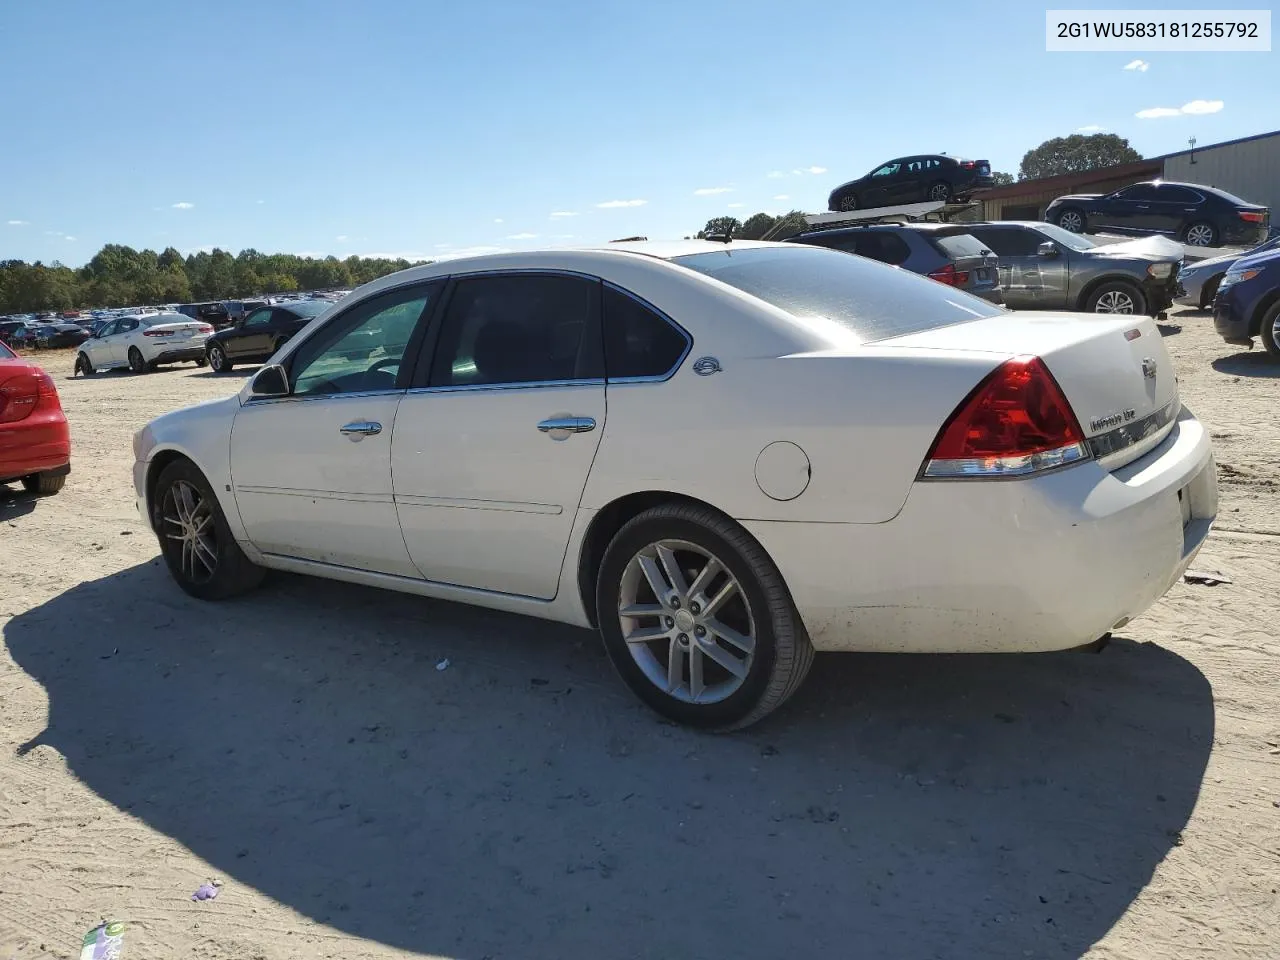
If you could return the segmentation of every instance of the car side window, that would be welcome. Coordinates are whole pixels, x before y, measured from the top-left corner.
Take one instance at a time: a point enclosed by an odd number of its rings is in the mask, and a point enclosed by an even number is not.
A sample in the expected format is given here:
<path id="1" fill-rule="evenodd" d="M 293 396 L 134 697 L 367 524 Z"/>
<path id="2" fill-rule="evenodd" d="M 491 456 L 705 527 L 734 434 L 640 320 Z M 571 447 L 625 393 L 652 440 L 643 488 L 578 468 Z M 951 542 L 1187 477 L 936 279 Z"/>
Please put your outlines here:
<path id="1" fill-rule="evenodd" d="M 497 385 L 594 379 L 604 375 L 599 325 L 600 282 L 582 277 L 557 274 L 505 274 L 459 279 L 443 317 L 428 384 L 433 387 Z"/>
<path id="2" fill-rule="evenodd" d="M 872 173 L 871 177 L 882 177 L 894 175 L 901 169 L 901 164 L 895 162 L 883 166 Z"/>
<path id="3" fill-rule="evenodd" d="M 135 330 L 139 325 L 139 321 L 135 319 L 127 319 L 119 321 L 116 333 L 126 333 Z"/>
<path id="4" fill-rule="evenodd" d="M 1203 196 L 1197 192 L 1185 187 L 1174 185 L 1162 184 L 1156 190 L 1158 199 L 1163 202 L 1186 204 L 1200 203 L 1204 200 Z"/>
<path id="5" fill-rule="evenodd" d="M 246 316 L 243 325 L 247 328 L 260 328 L 265 327 L 270 323 L 272 312 L 270 309 L 260 309 Z"/>
<path id="6" fill-rule="evenodd" d="M 1116 199 L 1127 201 L 1149 202 L 1159 198 L 1159 194 L 1154 186 L 1150 184 L 1136 184 L 1125 188 L 1116 195 Z"/>
<path id="7" fill-rule="evenodd" d="M 888 231 L 874 231 L 858 235 L 856 251 L 859 255 L 891 265 L 901 265 L 910 255 L 910 248 L 902 238 Z"/>
<path id="8" fill-rule="evenodd" d="M 609 381 L 637 378 L 664 378 L 672 373 L 689 348 L 690 341 L 686 334 L 655 310 L 637 298 L 606 284 L 603 289 L 602 308 L 602 323 L 606 370 Z"/>
<path id="9" fill-rule="evenodd" d="M 1047 239 L 1035 231 L 1021 228 L 975 228 L 968 231 L 1000 257 L 1013 257 L 1032 256 L 1036 254 L 1040 243 Z"/>
<path id="10" fill-rule="evenodd" d="M 119 325 L 119 321 L 112 321 L 103 327 L 98 334 L 99 338 L 104 338 L 112 335 L 117 332 Z"/>
<path id="11" fill-rule="evenodd" d="M 397 390 L 400 367 L 415 329 L 441 287 L 440 282 L 411 285 L 365 300 L 334 318 L 301 345 L 290 360 L 291 393 L 296 396 L 336 395 L 361 392 Z"/>

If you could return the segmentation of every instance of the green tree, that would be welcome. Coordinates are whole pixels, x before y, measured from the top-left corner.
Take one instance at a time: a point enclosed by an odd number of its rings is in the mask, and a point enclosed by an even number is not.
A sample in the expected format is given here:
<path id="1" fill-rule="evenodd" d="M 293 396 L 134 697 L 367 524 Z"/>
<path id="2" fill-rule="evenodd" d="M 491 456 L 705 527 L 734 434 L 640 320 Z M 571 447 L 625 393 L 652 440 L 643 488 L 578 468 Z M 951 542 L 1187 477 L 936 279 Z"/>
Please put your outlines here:
<path id="1" fill-rule="evenodd" d="M 736 239 L 758 240 L 774 226 L 778 218 L 766 213 L 760 212 L 749 217 L 743 222 L 735 235 Z"/>
<path id="2" fill-rule="evenodd" d="M 1016 181 L 1013 175 L 1005 172 L 997 172 L 992 172 L 992 178 L 994 186 L 1003 186 L 1012 184 Z"/>
<path id="3" fill-rule="evenodd" d="M 1025 154 L 1020 165 L 1018 180 L 1037 179 L 1085 171 L 1139 161 L 1143 156 L 1130 146 L 1128 140 L 1115 134 L 1100 133 L 1091 135 L 1074 134 L 1046 141 Z"/>
<path id="4" fill-rule="evenodd" d="M 742 226 L 739 220 L 730 216 L 723 216 L 709 219 L 704 228 L 697 233 L 697 238 L 704 239 L 709 236 L 735 236 Z"/>

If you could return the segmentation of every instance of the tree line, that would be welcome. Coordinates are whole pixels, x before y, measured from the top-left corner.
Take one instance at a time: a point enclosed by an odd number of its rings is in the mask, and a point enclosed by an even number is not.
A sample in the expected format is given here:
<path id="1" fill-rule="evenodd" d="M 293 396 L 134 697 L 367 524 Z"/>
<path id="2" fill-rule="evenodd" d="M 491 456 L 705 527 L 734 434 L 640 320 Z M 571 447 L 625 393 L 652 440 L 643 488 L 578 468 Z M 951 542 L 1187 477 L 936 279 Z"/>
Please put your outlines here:
<path id="1" fill-rule="evenodd" d="M 354 255 L 341 260 L 332 256 L 318 259 L 287 254 L 264 254 L 248 248 L 235 255 L 217 248 L 185 256 L 171 246 L 160 253 L 147 249 L 139 251 L 125 245 L 107 244 L 82 268 L 74 269 L 59 263 L 29 263 L 19 260 L 0 261 L 0 314 L 83 308 L 136 306 L 232 299 L 294 291 L 354 287 L 415 264 L 405 259 L 365 258 Z"/>

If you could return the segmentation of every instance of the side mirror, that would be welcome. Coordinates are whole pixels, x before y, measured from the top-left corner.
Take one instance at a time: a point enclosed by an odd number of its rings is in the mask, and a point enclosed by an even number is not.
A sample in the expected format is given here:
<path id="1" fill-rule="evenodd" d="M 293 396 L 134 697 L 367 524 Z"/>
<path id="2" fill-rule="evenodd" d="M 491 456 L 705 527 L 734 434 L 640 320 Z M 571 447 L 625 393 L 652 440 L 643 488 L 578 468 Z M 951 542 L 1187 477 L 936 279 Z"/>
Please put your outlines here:
<path id="1" fill-rule="evenodd" d="M 254 377 L 251 385 L 252 397 L 257 398 L 271 398 L 288 396 L 291 392 L 286 372 L 283 366 L 274 364 L 262 368 Z"/>
<path id="2" fill-rule="evenodd" d="M 1045 241 L 1040 243 L 1037 249 L 1037 256 L 1044 258 L 1053 258 L 1058 256 L 1059 252 L 1057 247 L 1052 241 Z"/>

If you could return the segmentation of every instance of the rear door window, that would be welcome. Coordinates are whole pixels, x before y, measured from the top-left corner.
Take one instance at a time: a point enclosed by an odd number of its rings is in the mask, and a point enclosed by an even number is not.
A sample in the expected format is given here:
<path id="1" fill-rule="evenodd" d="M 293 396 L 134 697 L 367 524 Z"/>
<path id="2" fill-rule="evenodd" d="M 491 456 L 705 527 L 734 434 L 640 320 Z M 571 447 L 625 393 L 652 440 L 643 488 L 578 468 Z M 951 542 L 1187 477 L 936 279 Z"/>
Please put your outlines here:
<path id="1" fill-rule="evenodd" d="M 910 255 L 910 248 L 904 240 L 894 233 L 886 231 L 867 231 L 856 236 L 855 252 L 862 256 L 895 266 L 904 263 Z"/>
<path id="2" fill-rule="evenodd" d="M 934 246 L 945 256 L 953 260 L 966 257 L 979 257 L 996 252 L 985 243 L 971 234 L 956 234 L 929 238 Z"/>
<path id="3" fill-rule="evenodd" d="M 673 258 L 673 262 L 725 283 L 799 318 L 822 317 L 840 324 L 866 343 L 1001 314 L 1005 311 L 984 300 L 904 270 L 887 269 L 884 265 L 817 247 L 791 245 L 708 252 Z"/>
<path id="4" fill-rule="evenodd" d="M 1158 199 L 1163 202 L 1183 204 L 1197 204 L 1203 201 L 1205 197 L 1191 189 L 1177 185 L 1163 184 L 1157 188 Z"/>
<path id="5" fill-rule="evenodd" d="M 1045 238 L 1034 231 L 1018 227 L 978 227 L 971 231 L 974 236 L 1000 257 L 1023 257 L 1036 255 L 1039 245 Z"/>
<path id="6" fill-rule="evenodd" d="M 688 336 L 670 321 L 634 296 L 605 284 L 603 291 L 603 336 L 607 376 L 610 382 L 638 379 L 663 379 L 670 375 L 686 354 L 690 342 Z"/>

